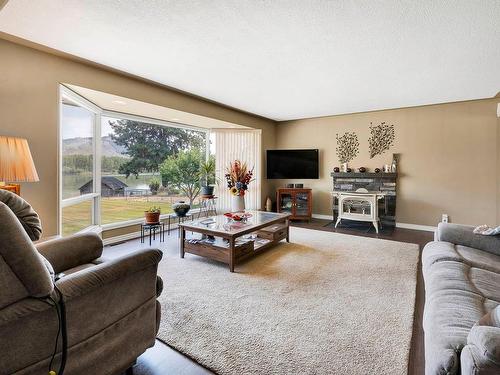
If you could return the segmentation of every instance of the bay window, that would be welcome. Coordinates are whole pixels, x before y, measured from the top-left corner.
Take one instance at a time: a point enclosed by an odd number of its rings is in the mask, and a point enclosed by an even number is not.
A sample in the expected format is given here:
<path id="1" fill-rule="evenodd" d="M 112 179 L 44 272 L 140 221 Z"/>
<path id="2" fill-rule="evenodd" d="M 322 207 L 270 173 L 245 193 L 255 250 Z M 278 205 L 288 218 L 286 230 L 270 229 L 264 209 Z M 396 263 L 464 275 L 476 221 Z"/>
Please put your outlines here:
<path id="1" fill-rule="evenodd" d="M 180 200 L 189 200 L 185 193 L 161 175 L 161 166 L 166 160 L 182 152 L 193 152 L 204 160 L 209 154 L 209 133 L 207 129 L 198 128 L 122 113 L 108 111 L 95 105 L 66 87 L 60 86 L 60 163 L 59 168 L 60 188 L 59 233 L 64 236 L 91 229 L 98 226 L 109 227 L 126 226 L 140 221 L 144 216 L 144 211 L 152 207 L 161 207 L 162 216 L 172 212 L 172 204 Z"/>

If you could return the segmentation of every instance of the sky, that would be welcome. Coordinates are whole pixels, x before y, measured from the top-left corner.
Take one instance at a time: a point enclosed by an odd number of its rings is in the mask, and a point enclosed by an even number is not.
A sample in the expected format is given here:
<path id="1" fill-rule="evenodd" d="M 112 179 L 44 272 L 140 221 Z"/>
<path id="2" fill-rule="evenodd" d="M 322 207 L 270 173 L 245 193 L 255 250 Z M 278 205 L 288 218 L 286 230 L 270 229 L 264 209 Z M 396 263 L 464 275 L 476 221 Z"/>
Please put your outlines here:
<path id="1" fill-rule="evenodd" d="M 63 120 L 62 133 L 63 139 L 68 139 L 82 137 L 92 137 L 93 125 L 93 113 L 84 108 L 70 105 L 62 105 L 62 112 Z M 102 119 L 101 130 L 102 136 L 106 136 L 113 132 L 109 123 L 110 118 L 103 117 Z"/>
<path id="2" fill-rule="evenodd" d="M 62 105 L 62 119 L 63 123 L 62 130 L 62 135 L 63 139 L 82 138 L 88 138 L 93 136 L 93 123 L 92 123 L 94 114 L 90 111 L 81 107 L 70 105 Z M 102 117 L 101 128 L 101 133 L 103 137 L 113 133 L 113 131 L 109 123 L 110 117 Z M 213 132 L 210 136 L 210 150 L 211 154 L 215 154 L 215 135 Z"/>

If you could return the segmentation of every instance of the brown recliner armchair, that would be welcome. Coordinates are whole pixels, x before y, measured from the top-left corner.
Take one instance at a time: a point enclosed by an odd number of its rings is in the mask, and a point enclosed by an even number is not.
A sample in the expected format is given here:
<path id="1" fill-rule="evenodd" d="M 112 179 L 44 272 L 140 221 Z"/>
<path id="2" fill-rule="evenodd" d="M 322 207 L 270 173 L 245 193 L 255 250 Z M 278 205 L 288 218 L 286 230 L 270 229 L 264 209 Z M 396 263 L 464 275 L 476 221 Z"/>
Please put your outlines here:
<path id="1" fill-rule="evenodd" d="M 157 278 L 157 267 L 163 253 L 155 249 L 145 249 L 111 260 L 102 259 L 102 240 L 94 234 L 84 234 L 42 243 L 35 246 L 32 241 L 40 237 L 41 229 L 37 215 L 25 201 L 11 193 L 0 190 L 0 374 L 47 374 L 56 343 L 59 321 L 56 309 L 50 301 L 49 297 L 57 302 L 59 298 L 54 284 L 62 293 L 65 304 L 67 328 L 67 359 L 64 373 L 68 375 L 89 374 L 119 374 L 132 366 L 139 355 L 154 344 L 160 318 L 160 307 L 157 298 L 161 291 L 161 279 Z M 60 337 L 52 369 L 58 369 L 61 358 L 61 339 Z M 55 281 L 54 275 L 65 273 L 62 277 Z"/>

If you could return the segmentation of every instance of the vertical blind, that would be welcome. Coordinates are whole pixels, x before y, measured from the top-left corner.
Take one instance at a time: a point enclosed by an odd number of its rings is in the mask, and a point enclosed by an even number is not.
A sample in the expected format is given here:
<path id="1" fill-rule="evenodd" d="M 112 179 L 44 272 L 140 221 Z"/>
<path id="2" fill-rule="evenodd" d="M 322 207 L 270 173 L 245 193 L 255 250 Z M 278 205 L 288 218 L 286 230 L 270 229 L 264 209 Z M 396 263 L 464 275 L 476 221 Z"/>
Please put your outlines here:
<path id="1" fill-rule="evenodd" d="M 254 180 L 250 183 L 249 188 L 245 196 L 245 205 L 246 209 L 261 209 L 261 130 L 251 130 L 215 129 L 211 130 L 215 135 L 216 174 L 220 182 L 217 194 L 218 196 L 217 207 L 220 213 L 230 209 L 231 196 L 227 187 L 225 176 L 227 168 L 230 162 L 236 160 L 246 163 L 249 168 L 254 168 Z"/>

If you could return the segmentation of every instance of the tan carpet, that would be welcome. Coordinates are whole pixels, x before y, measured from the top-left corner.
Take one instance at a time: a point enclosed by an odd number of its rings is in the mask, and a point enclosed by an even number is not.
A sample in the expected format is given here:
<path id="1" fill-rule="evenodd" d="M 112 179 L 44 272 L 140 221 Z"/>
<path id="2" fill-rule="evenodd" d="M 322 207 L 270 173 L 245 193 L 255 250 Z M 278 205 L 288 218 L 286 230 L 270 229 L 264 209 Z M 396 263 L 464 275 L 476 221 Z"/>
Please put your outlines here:
<path id="1" fill-rule="evenodd" d="M 418 250 L 417 245 L 297 228 L 291 228 L 291 244 L 284 243 L 237 267 L 232 275 L 225 266 L 187 253 L 185 259 L 167 255 L 161 263 L 159 272 L 164 280 L 165 288 L 160 298 L 163 313 L 159 335 L 160 339 L 207 367 L 220 374 L 406 374 L 407 370 L 414 312 Z"/>

